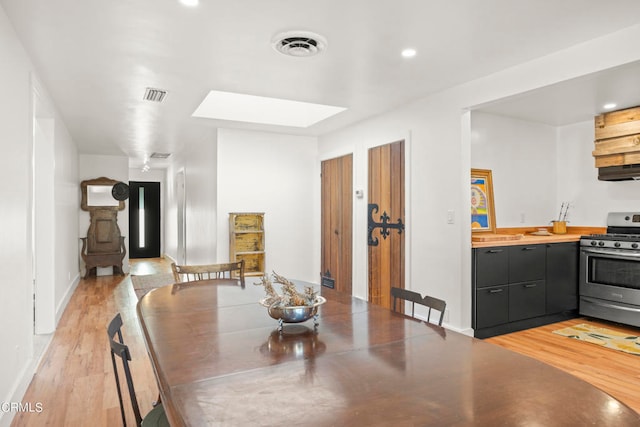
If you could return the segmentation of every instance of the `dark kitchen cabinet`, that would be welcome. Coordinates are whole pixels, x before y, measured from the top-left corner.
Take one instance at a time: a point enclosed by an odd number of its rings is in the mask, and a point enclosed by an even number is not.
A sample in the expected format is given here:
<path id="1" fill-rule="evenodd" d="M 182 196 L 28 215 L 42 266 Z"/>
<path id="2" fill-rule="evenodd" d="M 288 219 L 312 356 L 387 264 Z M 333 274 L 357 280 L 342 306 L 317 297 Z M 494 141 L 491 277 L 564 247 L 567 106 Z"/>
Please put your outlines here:
<path id="1" fill-rule="evenodd" d="M 545 276 L 546 245 L 539 245 L 513 246 L 509 247 L 509 282 L 514 283 L 537 280 L 544 280 Z"/>
<path id="2" fill-rule="evenodd" d="M 507 323 L 509 319 L 509 286 L 498 286 L 496 287 L 489 287 L 478 289 L 476 293 L 477 305 L 477 328 L 486 328 L 502 324 Z"/>
<path id="3" fill-rule="evenodd" d="M 476 337 L 483 338 L 529 328 L 562 320 L 568 317 L 568 312 L 575 311 L 577 302 L 577 243 L 546 244 L 501 246 L 473 249 L 473 263 L 472 326 Z"/>
<path id="4" fill-rule="evenodd" d="M 541 316 L 545 314 L 545 281 L 535 281 L 513 284 L 509 286 L 509 321 L 511 322 Z"/>
<path id="5" fill-rule="evenodd" d="M 547 288 L 546 301 L 546 313 L 549 314 L 577 310 L 578 306 L 578 269 L 579 259 L 577 242 L 548 244 L 546 250 L 546 268 L 547 272 L 546 277 Z"/>
<path id="6" fill-rule="evenodd" d="M 499 285 L 508 283 L 509 276 L 508 251 L 508 247 L 493 247 L 489 248 L 477 249 L 476 258 L 476 287 L 480 288 L 482 287 Z"/>

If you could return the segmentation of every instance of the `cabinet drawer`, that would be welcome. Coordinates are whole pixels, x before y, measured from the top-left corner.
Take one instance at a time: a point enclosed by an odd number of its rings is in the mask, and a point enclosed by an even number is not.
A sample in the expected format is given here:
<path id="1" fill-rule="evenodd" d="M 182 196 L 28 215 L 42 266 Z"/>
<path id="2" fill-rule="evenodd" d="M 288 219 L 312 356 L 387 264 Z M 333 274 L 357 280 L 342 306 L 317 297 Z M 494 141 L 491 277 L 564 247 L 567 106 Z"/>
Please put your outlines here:
<path id="1" fill-rule="evenodd" d="M 508 248 L 504 247 L 492 247 L 490 248 L 481 248 L 475 249 L 475 282 L 476 288 L 480 288 L 490 286 L 500 285 L 508 283 L 508 263 L 509 257 Z"/>
<path id="2" fill-rule="evenodd" d="M 529 281 L 541 280 L 545 278 L 546 245 L 529 245 L 513 246 L 509 248 L 509 283 L 515 283 Z"/>
<path id="3" fill-rule="evenodd" d="M 537 281 L 514 284 L 509 286 L 509 321 L 515 321 L 545 315 L 545 281 Z"/>
<path id="4" fill-rule="evenodd" d="M 509 286 L 494 286 L 476 290 L 476 321 L 475 328 L 477 329 L 489 327 L 507 323 L 509 320 Z"/>

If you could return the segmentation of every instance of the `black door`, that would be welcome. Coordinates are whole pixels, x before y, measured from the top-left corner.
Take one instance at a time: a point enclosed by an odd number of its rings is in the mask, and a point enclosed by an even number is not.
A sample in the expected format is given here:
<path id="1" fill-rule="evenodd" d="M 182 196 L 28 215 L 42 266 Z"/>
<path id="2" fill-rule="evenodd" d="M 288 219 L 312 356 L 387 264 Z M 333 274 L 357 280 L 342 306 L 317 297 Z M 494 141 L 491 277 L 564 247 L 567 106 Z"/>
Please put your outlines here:
<path id="1" fill-rule="evenodd" d="M 160 182 L 138 182 L 130 181 L 129 186 L 130 192 L 129 203 L 129 254 L 130 258 L 154 258 L 160 256 Z"/>

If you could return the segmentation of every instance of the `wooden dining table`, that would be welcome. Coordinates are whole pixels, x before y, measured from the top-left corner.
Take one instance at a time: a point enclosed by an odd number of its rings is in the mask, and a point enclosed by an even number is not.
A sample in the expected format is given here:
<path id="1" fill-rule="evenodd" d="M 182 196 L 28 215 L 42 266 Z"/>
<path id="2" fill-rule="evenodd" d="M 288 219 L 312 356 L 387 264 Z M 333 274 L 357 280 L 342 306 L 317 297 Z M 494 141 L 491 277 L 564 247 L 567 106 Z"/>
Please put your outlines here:
<path id="1" fill-rule="evenodd" d="M 640 416 L 624 404 L 584 381 L 548 365 L 489 343 L 408 317 L 324 287 L 320 291 L 327 300 L 319 309 L 316 327 L 313 321 L 284 325 L 282 331 L 259 302 L 265 291 L 248 280 L 244 288 L 234 280 L 212 280 L 164 286 L 147 293 L 138 303 L 137 312 L 167 415 L 172 426 L 569 426 L 640 426 Z"/>

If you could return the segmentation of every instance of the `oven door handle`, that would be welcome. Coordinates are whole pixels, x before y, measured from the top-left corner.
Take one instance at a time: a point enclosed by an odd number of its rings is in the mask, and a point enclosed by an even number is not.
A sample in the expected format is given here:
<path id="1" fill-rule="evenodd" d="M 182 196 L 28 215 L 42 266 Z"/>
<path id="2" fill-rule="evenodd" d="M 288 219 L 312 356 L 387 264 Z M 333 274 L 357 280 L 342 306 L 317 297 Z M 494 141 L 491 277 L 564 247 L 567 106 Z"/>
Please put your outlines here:
<path id="1" fill-rule="evenodd" d="M 582 252 L 588 255 L 601 255 L 606 256 L 611 258 L 633 260 L 640 260 L 640 252 L 636 252 L 626 251 L 622 254 L 620 251 L 604 249 L 596 248 L 581 248 Z"/>
<path id="2" fill-rule="evenodd" d="M 628 311 L 636 313 L 640 313 L 640 308 L 636 308 L 623 306 L 607 303 L 600 301 L 595 301 L 591 299 L 585 298 L 587 297 L 582 297 L 580 302 L 593 304 L 608 308 L 610 308 L 618 310 Z"/>

